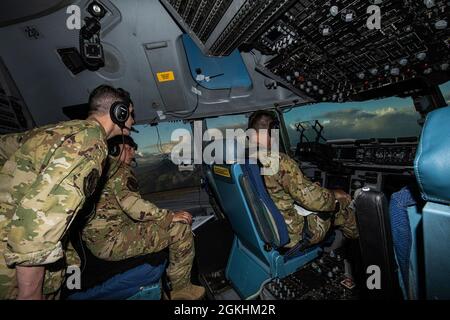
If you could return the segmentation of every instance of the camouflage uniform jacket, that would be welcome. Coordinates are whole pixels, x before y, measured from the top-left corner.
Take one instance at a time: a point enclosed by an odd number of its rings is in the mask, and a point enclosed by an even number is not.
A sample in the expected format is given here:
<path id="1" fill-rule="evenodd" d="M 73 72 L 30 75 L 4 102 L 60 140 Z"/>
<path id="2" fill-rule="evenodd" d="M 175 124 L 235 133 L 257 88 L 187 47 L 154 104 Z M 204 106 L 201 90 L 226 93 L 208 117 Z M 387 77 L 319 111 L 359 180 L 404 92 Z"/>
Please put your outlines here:
<path id="1" fill-rule="evenodd" d="M 140 194 L 138 183 L 131 167 L 122 163 L 119 166 L 116 159 L 110 158 L 110 163 L 106 182 L 96 206 L 95 216 L 90 219 L 83 231 L 83 238 L 88 242 L 91 237 L 102 232 L 107 233 L 119 230 L 122 223 L 143 222 L 149 221 L 157 223 L 164 229 L 168 228 L 172 220 L 172 212 L 166 209 L 161 209 L 152 203 L 143 199 Z"/>
<path id="2" fill-rule="evenodd" d="M 7 160 L 17 151 L 20 146 L 36 129 L 34 129 L 26 132 L 7 134 L 0 136 L 0 170 Z"/>
<path id="3" fill-rule="evenodd" d="M 4 257 L 6 264 L 11 267 L 18 265 L 25 266 L 46 265 L 57 261 L 64 256 L 62 245 L 62 238 L 76 214 L 83 204 L 86 197 L 91 195 L 95 188 L 107 154 L 106 133 L 99 123 L 89 120 L 75 120 L 32 130 L 23 143 L 4 165 L 0 173 L 0 252 Z"/>
<path id="4" fill-rule="evenodd" d="M 297 204 L 309 211 L 318 212 L 334 212 L 336 205 L 336 200 L 334 195 L 330 190 L 323 188 L 312 182 L 304 175 L 295 161 L 283 153 L 279 153 L 279 170 L 272 175 L 265 175 L 264 179 L 266 186 L 268 192 L 275 204 L 282 214 L 286 222 L 288 228 L 288 232 L 292 242 L 298 241 L 304 224 L 303 217 L 297 213 L 293 204 Z"/>

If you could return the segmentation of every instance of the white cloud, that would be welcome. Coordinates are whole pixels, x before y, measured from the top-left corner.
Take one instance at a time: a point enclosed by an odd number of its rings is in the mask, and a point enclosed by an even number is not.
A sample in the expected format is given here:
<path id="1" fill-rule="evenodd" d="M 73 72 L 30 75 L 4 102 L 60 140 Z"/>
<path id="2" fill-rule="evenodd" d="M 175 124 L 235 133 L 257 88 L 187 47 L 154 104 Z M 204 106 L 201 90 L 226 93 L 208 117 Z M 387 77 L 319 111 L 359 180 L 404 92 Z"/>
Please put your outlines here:
<path id="1" fill-rule="evenodd" d="M 387 137 L 418 136 L 420 133 L 420 126 L 416 123 L 419 116 L 412 107 L 395 108 L 391 107 L 387 107 L 374 110 L 354 109 L 344 109 L 328 112 L 324 114 L 318 119 L 324 126 L 324 136 L 328 139 L 353 138 L 374 138 Z M 290 128 L 296 130 L 291 123 Z M 294 137 L 296 133 L 291 132 Z"/>

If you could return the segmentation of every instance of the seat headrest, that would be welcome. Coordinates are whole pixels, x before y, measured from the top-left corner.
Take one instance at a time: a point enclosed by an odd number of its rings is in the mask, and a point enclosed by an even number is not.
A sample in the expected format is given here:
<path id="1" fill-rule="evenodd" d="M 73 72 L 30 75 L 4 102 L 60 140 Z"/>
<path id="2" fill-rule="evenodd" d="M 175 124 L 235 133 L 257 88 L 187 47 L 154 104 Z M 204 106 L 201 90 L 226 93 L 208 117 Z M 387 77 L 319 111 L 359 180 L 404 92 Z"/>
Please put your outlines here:
<path id="1" fill-rule="evenodd" d="M 428 201 L 443 203 L 447 204 L 450 203 L 450 107 L 446 107 L 434 111 L 428 114 L 423 128 L 418 148 L 415 159 L 414 166 L 416 178 L 420 186 L 423 198 Z"/>

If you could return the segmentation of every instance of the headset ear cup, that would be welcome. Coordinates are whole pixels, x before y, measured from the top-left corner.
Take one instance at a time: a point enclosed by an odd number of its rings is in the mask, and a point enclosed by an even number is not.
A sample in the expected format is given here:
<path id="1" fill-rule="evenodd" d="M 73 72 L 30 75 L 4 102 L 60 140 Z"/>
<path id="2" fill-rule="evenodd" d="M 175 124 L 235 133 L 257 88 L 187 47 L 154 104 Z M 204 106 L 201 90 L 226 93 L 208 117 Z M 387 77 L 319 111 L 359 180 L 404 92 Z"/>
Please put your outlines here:
<path id="1" fill-rule="evenodd" d="M 117 151 L 121 149 L 119 147 L 118 145 L 114 143 L 115 144 L 110 144 L 108 147 L 108 151 L 109 155 L 114 157 L 118 156 L 120 152 Z"/>
<path id="2" fill-rule="evenodd" d="M 129 109 L 127 105 L 123 102 L 119 101 L 114 103 L 113 104 L 110 109 L 110 116 L 113 122 L 122 128 L 126 125 L 125 124 L 129 117 Z"/>

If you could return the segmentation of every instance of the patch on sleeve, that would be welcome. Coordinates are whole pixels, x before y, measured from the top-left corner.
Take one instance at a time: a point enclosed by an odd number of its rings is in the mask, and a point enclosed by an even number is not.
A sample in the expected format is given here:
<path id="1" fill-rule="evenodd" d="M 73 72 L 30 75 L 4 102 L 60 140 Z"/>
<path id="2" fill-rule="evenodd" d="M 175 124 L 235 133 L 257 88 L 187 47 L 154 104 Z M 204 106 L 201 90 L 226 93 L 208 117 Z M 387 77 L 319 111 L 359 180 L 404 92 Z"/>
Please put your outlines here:
<path id="1" fill-rule="evenodd" d="M 136 179 L 132 177 L 129 177 L 127 181 L 127 186 L 129 190 L 133 192 L 137 192 L 139 189 L 139 187 L 138 183 Z"/>
<path id="2" fill-rule="evenodd" d="M 94 192 L 96 188 L 100 177 L 99 172 L 97 169 L 94 169 L 85 177 L 84 182 L 84 193 L 86 197 L 87 197 L 91 196 Z"/>

